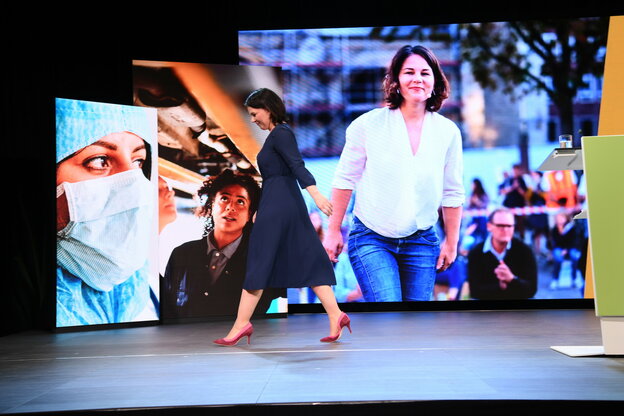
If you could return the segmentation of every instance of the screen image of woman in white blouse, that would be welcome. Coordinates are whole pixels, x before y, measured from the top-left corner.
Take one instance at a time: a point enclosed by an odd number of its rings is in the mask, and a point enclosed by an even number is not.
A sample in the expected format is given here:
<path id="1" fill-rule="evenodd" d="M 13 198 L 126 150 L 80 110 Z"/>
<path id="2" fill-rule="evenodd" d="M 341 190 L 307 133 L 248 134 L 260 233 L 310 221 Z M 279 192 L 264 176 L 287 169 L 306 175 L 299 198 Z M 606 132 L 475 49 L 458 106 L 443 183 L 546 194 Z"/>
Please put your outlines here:
<path id="1" fill-rule="evenodd" d="M 392 59 L 383 82 L 385 106 L 371 110 L 355 119 L 346 130 L 346 141 L 332 183 L 332 202 L 334 209 L 323 244 L 333 262 L 341 252 L 344 244 L 340 229 L 350 198 L 354 195 L 353 221 L 348 238 L 349 259 L 366 302 L 431 301 L 437 271 L 443 271 L 449 268 L 456 258 L 465 192 L 463 187 L 462 140 L 459 129 L 454 122 L 437 113 L 450 93 L 449 84 L 435 55 L 427 47 L 407 45 L 399 49 Z M 443 218 L 445 239 L 441 242 L 435 230 L 440 206 Z"/>

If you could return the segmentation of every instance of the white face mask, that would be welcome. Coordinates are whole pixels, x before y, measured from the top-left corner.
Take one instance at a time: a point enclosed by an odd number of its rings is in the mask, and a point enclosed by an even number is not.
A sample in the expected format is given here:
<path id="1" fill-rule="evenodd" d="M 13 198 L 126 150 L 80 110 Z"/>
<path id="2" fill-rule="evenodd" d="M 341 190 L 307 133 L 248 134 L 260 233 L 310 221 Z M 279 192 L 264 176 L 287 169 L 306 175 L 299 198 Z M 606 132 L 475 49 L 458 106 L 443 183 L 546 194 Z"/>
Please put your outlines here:
<path id="1" fill-rule="evenodd" d="M 71 273 L 96 290 L 109 291 L 116 285 L 125 281 L 135 272 L 145 265 L 149 250 L 149 245 L 153 222 L 155 188 L 139 168 L 105 177 L 73 183 L 64 182 L 57 187 L 57 198 L 65 191 L 69 210 L 69 223 L 65 228 L 57 233 L 57 264 Z"/>

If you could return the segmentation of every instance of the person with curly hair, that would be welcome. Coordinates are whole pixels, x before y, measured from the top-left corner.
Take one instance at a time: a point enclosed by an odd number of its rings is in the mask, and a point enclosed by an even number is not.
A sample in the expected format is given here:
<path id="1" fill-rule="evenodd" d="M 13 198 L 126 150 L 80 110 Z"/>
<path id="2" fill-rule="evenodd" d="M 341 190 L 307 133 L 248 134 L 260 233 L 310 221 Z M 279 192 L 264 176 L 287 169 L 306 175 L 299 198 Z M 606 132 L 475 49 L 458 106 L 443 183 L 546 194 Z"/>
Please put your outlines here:
<path id="1" fill-rule="evenodd" d="M 205 200 L 199 214 L 206 218 L 204 234 L 201 239 L 187 242 L 175 248 L 172 252 L 164 274 L 163 319 L 202 317 L 218 315 L 232 315 L 236 314 L 246 269 L 246 260 L 253 215 L 256 211 L 260 196 L 260 188 L 255 179 L 249 175 L 236 173 L 228 169 L 216 176 L 207 180 L 198 191 L 198 196 Z M 268 293 L 262 300 L 262 307 L 258 309 L 265 313 L 272 299 Z"/>

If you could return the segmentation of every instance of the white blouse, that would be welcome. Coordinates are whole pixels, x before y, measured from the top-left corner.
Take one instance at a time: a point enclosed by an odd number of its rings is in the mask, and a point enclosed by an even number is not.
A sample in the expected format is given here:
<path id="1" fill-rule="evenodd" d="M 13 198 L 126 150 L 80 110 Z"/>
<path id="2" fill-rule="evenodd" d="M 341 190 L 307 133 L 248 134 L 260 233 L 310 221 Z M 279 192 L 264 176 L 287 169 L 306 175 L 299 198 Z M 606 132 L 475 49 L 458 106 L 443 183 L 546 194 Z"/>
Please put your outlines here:
<path id="1" fill-rule="evenodd" d="M 394 238 L 407 237 L 418 230 L 427 229 L 437 223 L 439 206 L 458 207 L 463 205 L 465 198 L 463 183 L 462 141 L 460 131 L 454 122 L 435 112 L 427 112 L 423 124 L 419 147 L 415 155 L 412 151 L 406 125 L 400 110 L 385 107 L 372 110 L 355 119 L 346 130 L 346 142 L 339 161 L 333 182 L 333 188 L 354 190 L 356 195 L 354 213 L 368 228 L 383 236 Z"/>

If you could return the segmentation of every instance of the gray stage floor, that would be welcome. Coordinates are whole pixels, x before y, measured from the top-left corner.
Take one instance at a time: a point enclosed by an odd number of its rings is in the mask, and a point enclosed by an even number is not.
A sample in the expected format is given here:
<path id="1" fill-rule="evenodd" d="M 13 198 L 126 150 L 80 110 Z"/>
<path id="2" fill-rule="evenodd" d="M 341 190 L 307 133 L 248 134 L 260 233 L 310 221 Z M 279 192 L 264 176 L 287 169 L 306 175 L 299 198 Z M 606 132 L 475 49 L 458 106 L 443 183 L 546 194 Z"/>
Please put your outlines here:
<path id="1" fill-rule="evenodd" d="M 200 323 L 66 333 L 28 332 L 0 338 L 0 412 L 7 413 L 65 411 L 87 409 L 122 409 L 221 406 L 247 404 L 378 402 L 495 401 L 607 401 L 619 407 L 624 399 L 624 358 L 620 356 L 573 358 L 552 350 L 551 346 L 601 345 L 600 325 L 594 310 L 526 310 L 522 311 L 472 311 L 351 313 L 353 334 L 345 332 L 339 343 L 327 345 L 317 341 L 329 331 L 325 316 L 316 314 L 291 315 L 287 318 L 255 321 L 251 346 L 242 342 L 235 348 L 213 346 L 210 341 L 225 334 L 230 322 Z"/>

